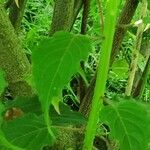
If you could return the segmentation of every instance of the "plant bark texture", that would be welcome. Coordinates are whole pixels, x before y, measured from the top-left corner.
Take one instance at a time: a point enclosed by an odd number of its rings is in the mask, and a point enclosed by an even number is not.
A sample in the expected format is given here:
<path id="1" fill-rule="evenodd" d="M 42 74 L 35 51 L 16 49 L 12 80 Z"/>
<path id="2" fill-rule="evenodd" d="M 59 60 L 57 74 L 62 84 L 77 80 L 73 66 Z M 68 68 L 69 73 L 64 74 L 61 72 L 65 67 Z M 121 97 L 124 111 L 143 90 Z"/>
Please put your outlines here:
<path id="1" fill-rule="evenodd" d="M 23 51 L 23 50 L 12 25 L 3 6 L 0 5 L 0 66 L 6 73 L 6 78 L 9 84 L 9 86 L 13 96 L 17 96 L 30 95 L 31 93 L 31 88 L 27 83 L 25 80 L 25 77 L 26 75 L 31 73 L 30 63 L 29 62 L 26 56 Z"/>
<path id="2" fill-rule="evenodd" d="M 60 1 L 62 0 L 56 0 L 55 3 L 53 15 L 52 22 L 51 26 L 50 35 L 53 35 L 56 31 L 60 31 L 62 30 L 66 31 L 70 31 L 70 28 L 72 23 L 74 11 L 73 12 L 74 8 L 74 0 L 66 0 Z"/>

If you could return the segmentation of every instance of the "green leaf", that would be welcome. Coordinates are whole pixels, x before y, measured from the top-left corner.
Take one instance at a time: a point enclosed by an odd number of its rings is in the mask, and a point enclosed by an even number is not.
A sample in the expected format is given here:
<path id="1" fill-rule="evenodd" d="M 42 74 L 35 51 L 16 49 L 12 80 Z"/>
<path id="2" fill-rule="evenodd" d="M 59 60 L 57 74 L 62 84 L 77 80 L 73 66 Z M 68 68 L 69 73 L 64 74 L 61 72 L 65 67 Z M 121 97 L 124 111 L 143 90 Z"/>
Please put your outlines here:
<path id="1" fill-rule="evenodd" d="M 7 85 L 7 84 L 4 78 L 4 73 L 0 68 L 0 95 L 1 95 L 4 89 Z"/>
<path id="2" fill-rule="evenodd" d="M 86 119 L 83 115 L 78 112 L 75 112 L 71 110 L 68 106 L 61 102 L 59 102 L 59 109 L 60 115 L 53 106 L 52 104 L 50 107 L 50 112 L 49 112 L 51 116 L 52 124 L 54 126 L 58 126 L 77 125 L 86 124 Z M 34 96 L 36 97 L 28 98 L 17 98 L 16 100 L 10 101 L 5 104 L 5 110 L 10 109 L 13 107 L 19 108 L 25 113 L 34 113 L 39 116 L 40 114 L 41 116 L 42 112 L 38 97 Z"/>
<path id="3" fill-rule="evenodd" d="M 147 6 L 148 10 L 150 10 L 150 0 L 147 0 L 148 4 L 148 8 Z"/>
<path id="4" fill-rule="evenodd" d="M 122 79 L 122 78 L 126 77 L 128 70 L 129 67 L 127 62 L 123 59 L 119 59 L 121 60 L 117 60 L 113 63 L 112 68 L 112 70 L 118 77 Z"/>
<path id="5" fill-rule="evenodd" d="M 60 115 L 57 113 L 53 106 L 50 107 L 50 111 L 52 123 L 53 126 L 63 126 L 78 125 L 85 125 L 87 123 L 87 119 L 81 114 L 78 112 L 71 111 L 71 109 L 66 105 L 61 102 L 59 104 Z"/>
<path id="6" fill-rule="evenodd" d="M 44 121 L 43 115 L 37 116 L 33 114 L 29 113 L 25 115 L 24 116 L 11 121 L 5 121 L 2 126 L 3 131 L 8 141 L 15 145 L 23 148 L 26 150 L 33 150 L 33 149 L 37 150 L 41 150 L 42 148 L 43 147 L 47 145 L 52 145 L 54 140 L 49 134 L 47 130 L 47 127 Z M 80 113 L 71 111 L 70 108 L 62 103 L 60 103 L 60 111 L 61 115 L 58 114 L 55 110 L 53 106 L 51 105 L 50 111 L 52 122 L 53 129 L 54 128 L 56 128 L 63 127 L 64 129 L 71 125 L 82 125 L 86 123 L 86 120 Z M 2 150 L 6 150 L 8 149 L 0 145 L 0 149 Z M 22 150 L 21 148 L 19 149 L 15 149 L 18 150 Z"/>
<path id="7" fill-rule="evenodd" d="M 0 100 L 0 126 L 1 126 L 3 119 L 3 115 L 2 115 L 5 109 L 4 110 L 4 106 Z"/>
<path id="8" fill-rule="evenodd" d="M 19 8 L 19 4 L 18 0 L 15 0 L 15 2 L 18 8 Z"/>
<path id="9" fill-rule="evenodd" d="M 58 114 L 60 114 L 59 106 L 60 98 L 58 97 L 53 97 L 51 104 L 52 104 Z"/>
<path id="10" fill-rule="evenodd" d="M 148 141 L 147 136 L 149 134 L 148 131 L 148 120 L 149 120 L 147 111 L 146 110 L 143 106 L 143 105 L 131 100 L 127 100 L 129 101 L 123 101 L 116 104 L 110 104 L 110 105 L 103 108 L 100 114 L 100 118 L 102 122 L 106 123 L 110 128 L 110 132 L 113 137 L 119 141 L 120 147 L 121 150 L 147 150 L 148 145 Z"/>
<path id="11" fill-rule="evenodd" d="M 10 143 L 6 138 L 2 130 L 2 126 L 1 128 L 3 120 L 3 115 L 2 115 L 4 111 L 4 106 L 0 101 L 0 149 L 2 150 L 2 147 L 6 147 L 7 149 L 16 150 L 24 150 L 24 149 L 17 147 Z"/>
<path id="12" fill-rule="evenodd" d="M 150 105 L 146 102 L 147 103 L 143 103 L 143 105 L 145 109 L 148 113 L 148 127 L 147 138 L 149 143 L 149 147 L 150 145 Z M 149 148 L 148 150 L 150 149 L 150 147 Z"/>
<path id="13" fill-rule="evenodd" d="M 14 107 L 19 108 L 25 113 L 35 113 L 37 115 L 41 115 L 42 113 L 42 112 L 39 100 L 37 96 L 33 96 L 35 97 L 19 97 L 12 101 L 7 101 L 5 104 L 5 108 L 6 110 L 11 108 Z"/>
<path id="14" fill-rule="evenodd" d="M 2 128 L 5 135 L 8 140 L 9 141 L 13 144 L 23 148 L 26 150 L 40 150 L 46 145 L 51 145 L 53 144 L 53 140 L 52 138 L 47 131 L 47 128 L 45 124 L 42 116 L 37 116 L 33 114 L 28 114 L 24 116 L 11 121 L 4 122 Z M 3 150 L 8 150 L 4 148 L 3 148 Z"/>
<path id="15" fill-rule="evenodd" d="M 75 35 L 65 32 L 58 32 L 52 37 L 44 40 L 40 42 L 38 46 L 33 52 L 32 58 L 33 62 L 33 74 L 36 86 L 40 99 L 44 113 L 44 117 L 48 127 L 50 134 L 52 134 L 52 133 L 49 126 L 49 105 L 51 104 L 53 97 L 55 97 L 60 96 L 61 92 L 61 90 L 70 80 L 71 76 L 78 72 L 79 69 L 80 71 L 80 61 L 86 59 L 88 54 L 91 49 L 90 39 L 80 35 Z"/>

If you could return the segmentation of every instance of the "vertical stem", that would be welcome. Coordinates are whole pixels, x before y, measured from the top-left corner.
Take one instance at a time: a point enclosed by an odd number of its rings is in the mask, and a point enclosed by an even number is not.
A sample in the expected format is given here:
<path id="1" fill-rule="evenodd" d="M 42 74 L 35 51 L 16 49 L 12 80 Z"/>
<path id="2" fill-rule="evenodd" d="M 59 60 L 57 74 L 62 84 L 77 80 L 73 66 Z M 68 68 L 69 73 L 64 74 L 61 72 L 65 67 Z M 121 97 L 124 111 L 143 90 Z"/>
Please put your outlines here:
<path id="1" fill-rule="evenodd" d="M 104 31 L 104 35 L 105 39 L 102 45 L 101 57 L 99 62 L 97 75 L 95 88 L 94 90 L 94 94 L 92 102 L 92 106 L 90 114 L 89 119 L 86 130 L 83 148 L 83 150 L 91 150 L 92 148 L 94 138 L 96 130 L 98 120 L 99 116 L 99 113 L 103 106 L 103 98 L 105 90 L 106 83 L 109 66 L 109 63 L 112 46 L 114 33 L 115 31 L 116 20 L 117 16 L 119 0 L 108 0 L 107 3 L 105 23 L 104 26 L 105 26 Z"/>
<path id="2" fill-rule="evenodd" d="M 146 64 L 145 68 L 143 72 L 140 80 L 139 81 L 135 91 L 134 90 L 133 97 L 138 97 L 139 96 L 141 98 L 146 84 L 150 69 L 150 55 L 149 57 Z"/>
<path id="3" fill-rule="evenodd" d="M 88 18 L 90 6 L 90 0 L 83 0 L 83 10 L 82 17 L 81 30 L 81 34 L 84 34 L 82 35 L 86 34 L 87 28 Z"/>
<path id="4" fill-rule="evenodd" d="M 100 20 L 100 21 L 102 32 L 103 34 L 104 26 L 104 18 L 103 14 L 102 1 L 101 0 L 97 0 L 99 10 Z"/>
<path id="5" fill-rule="evenodd" d="M 9 85 L 10 90 L 13 97 L 20 96 L 29 96 L 33 94 L 32 92 L 33 92 L 30 85 L 25 81 L 25 77 L 30 74 L 31 74 L 31 67 L 29 62 L 25 54 L 24 53 L 19 40 L 10 21 L 8 17 L 7 12 L 1 4 L 0 7 L 0 68 L 1 68 L 5 71 L 7 80 Z"/>
<path id="6" fill-rule="evenodd" d="M 119 14 L 119 19 L 117 24 L 117 28 L 116 28 L 114 37 L 113 42 L 112 50 L 111 54 L 110 65 L 111 66 L 114 61 L 115 58 L 118 53 L 124 36 L 127 31 L 127 28 L 125 28 L 119 27 L 120 24 L 124 24 L 125 25 L 130 24 L 131 21 L 133 17 L 139 2 L 139 0 L 126 0 L 123 8 L 122 9 L 120 16 Z M 94 91 L 94 89 L 96 78 L 96 72 L 94 76 L 95 77 L 93 77 L 85 95 L 82 102 L 81 102 L 79 111 L 87 117 L 88 115 L 89 117 L 89 111 L 91 108 L 91 103 Z"/>
<path id="7" fill-rule="evenodd" d="M 130 68 L 129 76 L 126 89 L 125 93 L 128 97 L 129 96 L 131 95 L 133 83 L 135 75 L 137 69 L 137 65 L 138 61 L 139 53 L 141 45 L 142 37 L 144 31 L 144 27 L 143 18 L 145 17 L 147 9 L 147 0 L 143 0 L 142 3 L 141 15 L 140 18 L 142 22 L 139 24 L 136 36 L 135 47 L 133 51 L 132 58 L 132 60 Z"/>
<path id="8" fill-rule="evenodd" d="M 74 0 L 55 0 L 54 12 L 53 15 L 51 27 L 50 32 L 50 36 L 54 34 L 55 32 L 63 30 L 66 31 L 70 31 L 71 25 L 72 27 L 72 23 L 74 12 Z"/>
<path id="9" fill-rule="evenodd" d="M 150 67 L 150 55 L 148 59 L 148 60 L 143 73 L 141 79 L 141 89 L 139 95 L 140 99 L 141 98 L 146 84 L 149 73 Z"/>

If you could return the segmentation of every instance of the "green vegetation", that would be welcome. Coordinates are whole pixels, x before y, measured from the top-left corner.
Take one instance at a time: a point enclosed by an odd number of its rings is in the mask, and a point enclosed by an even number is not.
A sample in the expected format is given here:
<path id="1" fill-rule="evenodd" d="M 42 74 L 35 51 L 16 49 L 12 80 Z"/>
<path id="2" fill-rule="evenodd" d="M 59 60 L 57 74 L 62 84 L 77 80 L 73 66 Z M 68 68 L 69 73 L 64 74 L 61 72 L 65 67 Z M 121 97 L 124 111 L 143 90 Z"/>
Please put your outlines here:
<path id="1" fill-rule="evenodd" d="M 150 150 L 150 53 L 149 49 L 150 45 L 150 0 L 100 0 L 95 1 L 85 0 L 57 0 L 53 1 L 45 0 L 6 0 L 8 1 L 1 0 L 0 3 L 0 150 Z"/>

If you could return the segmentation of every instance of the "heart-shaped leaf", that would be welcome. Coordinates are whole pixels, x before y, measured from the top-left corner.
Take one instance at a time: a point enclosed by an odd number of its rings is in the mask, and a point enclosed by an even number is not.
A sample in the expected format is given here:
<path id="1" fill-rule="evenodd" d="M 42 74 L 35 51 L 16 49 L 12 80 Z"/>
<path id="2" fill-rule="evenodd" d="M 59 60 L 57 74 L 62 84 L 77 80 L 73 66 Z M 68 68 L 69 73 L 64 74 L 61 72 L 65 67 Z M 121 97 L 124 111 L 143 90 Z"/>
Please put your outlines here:
<path id="1" fill-rule="evenodd" d="M 59 110 L 60 114 L 54 109 L 53 105 L 50 106 L 50 110 L 49 112 L 51 116 L 52 124 L 52 126 L 62 126 L 79 125 L 85 125 L 87 121 L 85 117 L 81 114 L 79 112 L 75 112 L 70 109 L 69 106 L 68 106 L 61 102 L 59 102 Z M 17 108 L 21 109 L 24 113 L 25 114 L 30 113 L 34 113 L 38 116 L 42 115 L 42 113 L 38 97 L 34 96 L 36 97 L 28 98 L 17 98 L 17 99 L 12 101 L 8 101 L 5 105 L 5 109 Z"/>
<path id="2" fill-rule="evenodd" d="M 33 149 L 37 150 L 41 150 L 42 148 L 43 147 L 49 144 L 50 145 L 52 145 L 53 141 L 52 137 L 51 137 L 47 131 L 47 129 L 46 125 L 42 116 L 37 116 L 33 114 L 28 114 L 20 118 L 14 119 L 16 120 L 8 121 L 4 122 L 2 128 L 8 141 L 12 142 L 11 143 L 20 147 L 23 149 L 28 150 L 33 150 Z M 0 147 L 3 150 L 8 150 L 8 149 L 4 147 L 2 148 Z"/>
<path id="3" fill-rule="evenodd" d="M 120 149 L 123 150 L 147 150 L 148 146 L 148 142 L 147 135 L 149 135 L 148 130 L 148 120 L 149 120 L 147 111 L 146 110 L 143 106 L 143 105 L 138 103 L 134 101 L 128 101 L 130 100 L 126 101 L 120 102 L 116 104 L 110 104 L 109 106 L 105 106 L 102 110 L 100 114 L 101 121 L 107 124 L 110 128 L 110 132 L 113 137 L 119 141 Z"/>
<path id="4" fill-rule="evenodd" d="M 24 113 L 35 113 L 37 115 L 41 115 L 42 113 L 42 112 L 39 100 L 37 96 L 33 96 L 35 97 L 19 97 L 12 101 L 7 101 L 5 104 L 5 109 L 7 109 L 5 110 L 10 109 L 14 107 L 16 108 L 20 108 Z"/>
<path id="5" fill-rule="evenodd" d="M 15 150 L 25 150 L 23 149 L 18 147 L 9 142 L 6 138 L 4 133 L 3 133 L 2 129 L 3 115 L 2 115 L 4 111 L 4 107 L 2 103 L 0 103 L 0 149 L 3 150 L 3 148 L 6 148 L 8 150 L 8 149 Z"/>
<path id="6" fill-rule="evenodd" d="M 49 105 L 51 104 L 53 97 L 55 97 L 60 96 L 61 92 L 61 90 L 70 80 L 71 76 L 78 72 L 80 68 L 80 61 L 86 59 L 91 48 L 90 40 L 84 36 L 79 35 L 75 35 L 65 32 L 57 32 L 59 33 L 55 33 L 53 37 L 44 40 L 40 42 L 33 52 L 32 58 L 33 62 L 33 73 L 34 79 L 36 86 L 40 99 L 44 113 L 45 120 L 47 124 L 50 134 L 53 134 L 52 133 L 49 126 Z"/>

